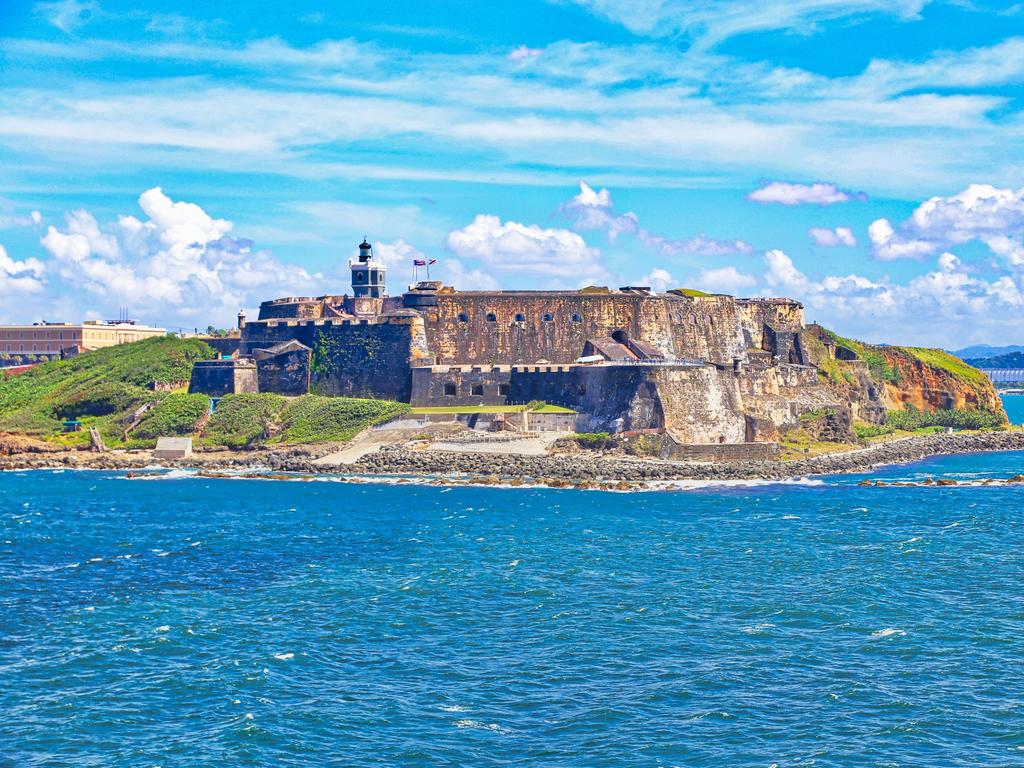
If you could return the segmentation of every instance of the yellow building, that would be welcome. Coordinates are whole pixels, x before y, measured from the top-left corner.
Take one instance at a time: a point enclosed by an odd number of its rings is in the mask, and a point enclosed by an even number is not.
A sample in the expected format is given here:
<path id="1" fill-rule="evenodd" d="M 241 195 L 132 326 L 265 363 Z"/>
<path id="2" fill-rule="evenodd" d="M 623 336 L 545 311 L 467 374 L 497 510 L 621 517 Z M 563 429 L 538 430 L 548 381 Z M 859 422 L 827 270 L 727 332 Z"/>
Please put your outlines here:
<path id="1" fill-rule="evenodd" d="M 0 326 L 0 353 L 15 355 L 59 355 L 62 350 L 72 349 L 80 351 L 97 349 L 168 334 L 165 329 L 140 325 L 130 322 L 86 321 L 80 324 L 62 323 L 37 323 L 29 325 Z"/>

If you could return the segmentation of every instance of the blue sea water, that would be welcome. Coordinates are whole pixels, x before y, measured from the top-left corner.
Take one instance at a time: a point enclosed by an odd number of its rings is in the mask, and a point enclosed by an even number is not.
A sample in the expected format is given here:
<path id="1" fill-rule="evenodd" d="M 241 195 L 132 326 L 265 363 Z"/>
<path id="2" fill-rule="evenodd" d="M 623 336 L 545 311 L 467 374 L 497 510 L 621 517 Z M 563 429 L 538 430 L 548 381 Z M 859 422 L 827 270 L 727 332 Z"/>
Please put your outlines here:
<path id="1" fill-rule="evenodd" d="M 1009 419 L 1012 424 L 1024 424 L 1024 395 L 1003 395 L 1001 398 Z"/>
<path id="2" fill-rule="evenodd" d="M 64 471 L 0 474 L 0 766 L 910 766 L 1024 765 L 1024 491 L 1011 487 L 858 487 L 859 475 L 785 484 L 626 494 L 575 491 L 208 479 L 174 475 L 135 481 L 114 473 Z M 1024 471 L 1024 453 L 948 457 L 880 471 L 873 478 L 1006 477 Z"/>

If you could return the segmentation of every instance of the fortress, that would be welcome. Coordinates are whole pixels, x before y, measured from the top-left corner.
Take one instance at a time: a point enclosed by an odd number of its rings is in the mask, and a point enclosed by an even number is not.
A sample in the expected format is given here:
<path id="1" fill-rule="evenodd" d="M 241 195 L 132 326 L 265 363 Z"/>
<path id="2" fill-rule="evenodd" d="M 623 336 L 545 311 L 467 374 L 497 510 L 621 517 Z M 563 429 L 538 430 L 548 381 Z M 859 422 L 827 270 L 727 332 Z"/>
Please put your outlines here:
<path id="1" fill-rule="evenodd" d="M 215 396 L 240 391 L 271 391 L 293 396 L 310 391 L 330 395 L 393 399 L 419 406 L 500 405 L 542 400 L 578 411 L 577 431 L 645 431 L 665 436 L 672 446 L 720 446 L 709 453 L 753 457 L 773 454 L 781 427 L 799 423 L 802 414 L 838 408 L 849 413 L 820 379 L 804 348 L 803 305 L 786 298 L 746 299 L 681 290 L 657 292 L 643 286 L 591 287 L 573 291 L 461 291 L 437 281 L 418 282 L 400 296 L 387 295 L 385 269 L 364 240 L 358 258 L 350 263 L 352 294 L 278 299 L 262 303 L 257 320 L 247 322 L 240 313 L 240 346 L 235 358 L 197 364 L 190 389 Z"/>

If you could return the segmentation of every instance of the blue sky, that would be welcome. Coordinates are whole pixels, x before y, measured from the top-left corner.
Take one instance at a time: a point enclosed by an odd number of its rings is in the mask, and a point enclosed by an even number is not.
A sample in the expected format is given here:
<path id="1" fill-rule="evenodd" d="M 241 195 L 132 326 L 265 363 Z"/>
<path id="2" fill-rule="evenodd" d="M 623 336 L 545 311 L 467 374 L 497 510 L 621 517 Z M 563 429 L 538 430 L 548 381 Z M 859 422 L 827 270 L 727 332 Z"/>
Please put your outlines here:
<path id="1" fill-rule="evenodd" d="M 346 290 L 348 257 L 365 234 L 388 263 L 393 293 L 410 281 L 410 260 L 424 254 L 439 260 L 438 276 L 461 288 L 648 284 L 801 299 L 810 319 L 870 340 L 945 346 L 1023 341 L 1018 319 L 1024 309 L 1024 214 L 1021 89 L 1024 78 L 1024 4 L 914 0 L 558 0 L 529 2 L 161 3 L 158 10 L 119 0 L 0 2 L 0 322 L 114 316 L 122 305 L 142 320 L 174 327 L 229 323 L 239 306 L 253 308 L 265 297 Z"/>

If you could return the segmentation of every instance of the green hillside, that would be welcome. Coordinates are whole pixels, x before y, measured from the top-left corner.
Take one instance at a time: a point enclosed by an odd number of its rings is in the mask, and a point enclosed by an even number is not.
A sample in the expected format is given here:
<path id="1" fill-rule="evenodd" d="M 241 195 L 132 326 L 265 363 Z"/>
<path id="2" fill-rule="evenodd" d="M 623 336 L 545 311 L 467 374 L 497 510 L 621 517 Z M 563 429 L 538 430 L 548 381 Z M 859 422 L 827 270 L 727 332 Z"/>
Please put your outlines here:
<path id="1" fill-rule="evenodd" d="M 154 383 L 172 384 L 189 380 L 194 361 L 214 358 L 214 350 L 197 339 L 181 339 L 169 336 L 149 339 L 86 353 L 73 358 L 44 363 L 19 375 L 5 374 L 0 380 L 0 431 L 16 432 L 73 443 L 87 441 L 85 433 L 61 434 L 63 419 L 78 419 L 88 426 L 95 426 L 106 439 L 117 442 L 121 439 L 123 418 L 147 402 L 157 405 L 146 417 L 151 420 L 166 416 L 178 406 L 178 397 L 150 389 Z"/>
<path id="2" fill-rule="evenodd" d="M 0 431 L 24 434 L 69 445 L 88 443 L 88 428 L 95 427 L 109 446 L 151 447 L 159 436 L 196 435 L 204 445 L 240 447 L 271 443 L 310 443 L 347 440 L 368 426 L 384 422 L 410 409 L 406 404 L 387 401 L 307 395 L 293 399 L 270 393 L 229 395 L 221 399 L 214 414 L 209 415 L 209 398 L 204 395 L 154 391 L 151 385 L 187 382 L 195 361 L 215 358 L 214 350 L 200 340 L 163 337 L 90 352 L 68 360 L 45 363 L 16 376 L 0 375 Z M 125 442 L 124 427 L 142 406 L 148 406 Z M 63 433 L 62 423 L 66 418 L 82 421 L 83 431 Z"/>

